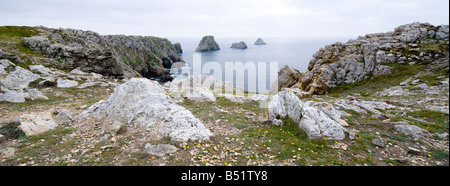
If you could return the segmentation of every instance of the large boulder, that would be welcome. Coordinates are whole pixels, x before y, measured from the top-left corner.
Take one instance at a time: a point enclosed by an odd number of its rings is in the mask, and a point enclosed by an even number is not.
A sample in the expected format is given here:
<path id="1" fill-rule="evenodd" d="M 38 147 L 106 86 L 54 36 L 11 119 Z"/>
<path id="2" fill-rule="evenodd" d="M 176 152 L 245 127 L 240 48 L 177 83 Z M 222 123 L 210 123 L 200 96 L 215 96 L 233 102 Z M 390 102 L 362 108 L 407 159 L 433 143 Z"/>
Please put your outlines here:
<path id="1" fill-rule="evenodd" d="M 215 51 L 220 50 L 220 48 L 216 41 L 214 40 L 214 36 L 204 36 L 200 42 L 196 50 L 196 52 L 200 52 Z"/>
<path id="2" fill-rule="evenodd" d="M 15 119 L 21 124 L 18 127 L 24 132 L 26 136 L 36 135 L 56 128 L 58 125 L 54 120 L 51 113 L 49 112 L 44 112 L 40 113 L 34 113 L 26 114 L 22 115 Z"/>
<path id="3" fill-rule="evenodd" d="M 216 97 L 214 95 L 208 88 L 202 87 L 195 87 L 194 89 L 188 90 L 184 96 L 189 99 L 194 101 L 201 102 L 205 102 L 207 101 L 214 102 L 216 101 Z"/>
<path id="4" fill-rule="evenodd" d="M 341 140 L 345 138 L 344 132 L 348 132 L 343 126 L 348 124 L 339 117 L 343 116 L 347 114 L 334 108 L 333 106 L 327 103 L 317 103 L 313 101 L 302 101 L 296 94 L 296 92 L 302 92 L 298 89 L 284 89 L 273 97 L 268 109 L 269 115 L 269 120 L 275 120 L 279 117 L 288 117 L 299 124 L 299 127 L 306 133 L 308 137 L 313 139 L 324 138 L 336 140 Z"/>
<path id="5" fill-rule="evenodd" d="M 96 103 L 77 116 L 76 120 L 87 118 L 97 118 L 104 121 L 119 122 L 125 125 L 138 126 L 145 129 L 158 138 L 169 137 L 173 140 L 179 141 L 190 140 L 208 140 L 213 134 L 204 126 L 202 122 L 193 116 L 191 112 L 176 104 L 174 100 L 170 98 L 161 85 L 157 82 L 141 78 L 134 78 L 115 88 L 114 93 L 110 95 L 108 99 L 100 101 Z"/>
<path id="6" fill-rule="evenodd" d="M 7 88 L 11 90 L 20 90 L 28 87 L 29 83 L 39 79 L 41 77 L 40 76 L 29 71 L 18 66 L 15 66 L 16 70 L 12 72 L 4 79 L 0 79 L 0 85 L 2 85 Z"/>
<path id="7" fill-rule="evenodd" d="M 278 73 L 278 77 L 276 81 L 278 81 L 278 84 L 272 84 L 269 91 L 271 94 L 275 94 L 279 92 L 283 88 L 287 88 L 291 87 L 295 84 L 296 84 L 300 77 L 301 77 L 301 73 L 297 70 L 287 65 L 280 69 L 280 70 Z"/>

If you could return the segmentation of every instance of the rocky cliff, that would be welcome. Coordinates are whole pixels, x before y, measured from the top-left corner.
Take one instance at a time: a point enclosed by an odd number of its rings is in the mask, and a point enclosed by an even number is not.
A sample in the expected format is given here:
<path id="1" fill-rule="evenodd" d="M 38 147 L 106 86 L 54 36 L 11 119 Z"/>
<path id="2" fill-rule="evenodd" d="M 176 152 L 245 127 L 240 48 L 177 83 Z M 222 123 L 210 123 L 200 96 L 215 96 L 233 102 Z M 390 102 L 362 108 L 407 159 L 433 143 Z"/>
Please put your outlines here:
<path id="1" fill-rule="evenodd" d="M 344 44 L 339 42 L 323 47 L 313 55 L 313 59 L 309 63 L 308 70 L 302 74 L 299 80 L 291 80 L 297 82 L 292 88 L 299 88 L 305 91 L 316 94 L 326 94 L 330 89 L 342 84 L 349 84 L 365 80 L 370 77 L 389 74 L 395 72 L 395 65 L 412 65 L 417 63 L 426 64 L 443 57 L 448 54 L 449 34 L 449 25 L 435 26 L 425 23 L 416 23 L 418 22 L 397 27 L 393 32 L 369 34 L 350 40 Z"/>
<path id="2" fill-rule="evenodd" d="M 108 76 L 123 77 L 135 77 L 141 75 L 150 78 L 159 78 L 163 81 L 171 80 L 170 73 L 165 69 L 170 67 L 172 63 L 179 61 L 184 61 L 178 56 L 178 52 L 174 45 L 168 40 L 163 38 L 138 36 L 110 35 L 103 35 L 90 31 L 86 31 L 71 29 L 54 29 L 42 27 L 30 28 L 34 30 L 33 34 L 29 34 L 20 41 L 21 47 L 30 49 L 40 54 L 44 55 L 46 59 L 38 61 L 34 60 L 34 63 L 40 63 L 55 66 L 61 69 L 72 69 L 76 68 L 86 72 L 93 72 Z"/>

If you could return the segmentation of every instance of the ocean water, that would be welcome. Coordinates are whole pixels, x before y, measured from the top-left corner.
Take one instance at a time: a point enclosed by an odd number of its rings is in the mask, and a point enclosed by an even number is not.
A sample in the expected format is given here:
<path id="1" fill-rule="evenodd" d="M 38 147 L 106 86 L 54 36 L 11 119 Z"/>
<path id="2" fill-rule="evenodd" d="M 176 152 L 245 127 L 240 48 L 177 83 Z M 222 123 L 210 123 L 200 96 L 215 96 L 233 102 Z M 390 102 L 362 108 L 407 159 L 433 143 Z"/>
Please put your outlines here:
<path id="1" fill-rule="evenodd" d="M 214 71 L 206 71 L 201 73 L 215 76 L 215 78 L 220 79 L 220 74 L 222 75 L 222 80 L 231 81 L 232 78 L 237 87 L 243 88 L 246 91 L 264 93 L 268 91 L 272 82 L 271 77 L 277 77 L 278 71 L 286 65 L 288 65 L 302 72 L 306 71 L 313 54 L 323 47 L 336 42 L 345 42 L 349 39 L 343 38 L 323 38 L 319 39 L 309 38 L 297 38 L 293 39 L 287 38 L 262 38 L 268 45 L 253 45 L 257 38 L 221 38 L 215 37 L 216 42 L 220 45 L 220 51 L 204 52 L 199 53 L 195 51 L 201 39 L 202 38 L 168 38 L 173 43 L 178 42 L 182 45 L 183 52 L 181 56 L 191 68 L 191 76 L 194 59 L 198 59 L 200 55 L 202 67 L 206 64 L 212 62 L 221 65 L 222 69 L 221 73 L 214 73 Z M 256 75 L 250 72 L 251 70 L 246 69 L 243 74 L 234 70 L 233 77 L 225 77 L 226 71 L 231 69 L 233 63 L 235 67 L 239 66 L 234 64 L 240 62 L 244 65 L 250 63 L 249 67 L 255 66 L 256 70 Z M 234 49 L 230 48 L 233 43 L 243 41 L 247 44 L 248 49 Z M 260 81 L 257 78 L 263 78 L 266 77 L 266 82 Z M 258 68 L 264 68 L 266 72 L 259 72 Z M 193 56 L 198 54 L 197 58 Z M 174 76 L 180 75 L 176 73 Z"/>

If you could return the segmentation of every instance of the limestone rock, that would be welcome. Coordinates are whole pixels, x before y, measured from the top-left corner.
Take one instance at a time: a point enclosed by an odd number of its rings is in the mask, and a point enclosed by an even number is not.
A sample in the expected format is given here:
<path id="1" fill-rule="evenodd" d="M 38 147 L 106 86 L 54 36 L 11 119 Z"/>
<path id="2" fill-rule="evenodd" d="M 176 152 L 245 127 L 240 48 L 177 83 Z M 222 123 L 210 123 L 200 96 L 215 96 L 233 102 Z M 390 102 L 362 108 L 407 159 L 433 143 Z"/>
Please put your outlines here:
<path id="1" fill-rule="evenodd" d="M 177 149 L 175 146 L 168 144 L 164 144 L 152 145 L 148 143 L 145 146 L 145 147 L 144 151 L 149 154 L 157 156 L 163 156 L 166 154 L 173 153 L 177 151 Z"/>
<path id="2" fill-rule="evenodd" d="M 1 84 L 5 87 L 12 90 L 19 90 L 28 87 L 29 83 L 39 79 L 41 77 L 40 76 L 29 71 L 18 66 L 15 66 L 16 70 L 12 72 L 4 79 L 0 79 L 0 84 Z"/>
<path id="3" fill-rule="evenodd" d="M 26 101 L 25 99 L 27 96 L 28 95 L 22 92 L 23 91 L 18 91 L 10 90 L 0 86 L 0 101 L 3 101 L 15 103 L 22 103 Z"/>
<path id="4" fill-rule="evenodd" d="M 125 83 L 115 88 L 114 93 L 110 95 L 108 99 L 97 102 L 75 118 L 77 120 L 89 117 L 121 122 L 126 125 L 139 126 L 147 130 L 158 138 L 169 137 L 173 140 L 179 141 L 188 140 L 208 140 L 213 134 L 204 126 L 202 122 L 193 116 L 191 112 L 180 106 L 174 103 L 174 100 L 170 98 L 161 85 L 157 82 L 141 78 L 133 78 Z"/>
<path id="5" fill-rule="evenodd" d="M 203 102 L 208 101 L 215 102 L 216 100 L 216 99 L 213 93 L 208 89 L 204 87 L 195 87 L 187 92 L 185 95 L 185 97 L 191 100 L 199 102 Z"/>
<path id="6" fill-rule="evenodd" d="M 387 89 L 380 92 L 375 93 L 374 95 L 377 96 L 406 96 L 412 94 L 412 93 L 408 90 L 403 89 L 401 86 L 394 86 L 396 87 L 391 87 Z"/>
<path id="7" fill-rule="evenodd" d="M 214 36 L 204 36 L 200 42 L 196 50 L 196 52 L 200 52 L 215 51 L 220 50 L 220 48 L 216 41 L 214 40 Z"/>
<path id="8" fill-rule="evenodd" d="M 423 89 L 421 90 L 429 88 L 427 84 L 423 83 L 418 85 L 417 85 L 413 87 L 410 88 L 413 89 Z"/>
<path id="9" fill-rule="evenodd" d="M 385 145 L 384 140 L 380 139 L 372 139 L 372 144 L 374 144 L 376 146 L 384 148 Z"/>
<path id="10" fill-rule="evenodd" d="M 51 113 L 49 112 L 44 112 L 40 113 L 36 113 L 26 114 L 19 116 L 16 120 L 20 123 L 19 128 L 24 132 L 26 136 L 37 135 L 35 134 L 40 134 L 49 130 L 54 129 L 59 125 L 54 121 L 54 120 Z"/>
<path id="11" fill-rule="evenodd" d="M 397 27 L 394 32 L 367 34 L 343 43 L 338 42 L 324 47 L 315 53 L 308 66 L 308 71 L 304 72 L 297 84 L 289 88 L 297 88 L 315 94 L 326 94 L 330 89 L 342 84 L 349 84 L 365 80 L 369 77 L 390 74 L 394 68 L 384 64 L 394 63 L 405 64 L 413 61 L 428 61 L 437 59 L 436 55 L 429 51 L 417 48 L 420 45 L 415 43 L 427 44 L 448 41 L 448 26 L 442 26 L 436 27 L 426 23 L 412 23 Z M 419 56 L 414 55 L 410 56 L 410 51 L 421 52 Z M 434 32 L 438 30 L 440 37 Z M 446 51 L 438 51 L 442 54 Z M 433 40 L 438 38 L 439 41 Z"/>
<path id="12" fill-rule="evenodd" d="M 60 111 L 54 118 L 55 122 L 59 124 L 60 125 L 71 125 L 74 116 L 71 113 L 71 112 L 66 109 L 64 109 Z"/>
<path id="13" fill-rule="evenodd" d="M 260 38 L 259 38 L 255 41 L 254 45 L 266 45 L 266 43 Z"/>
<path id="14" fill-rule="evenodd" d="M 251 101 L 269 101 L 270 97 L 269 99 L 269 96 L 261 94 L 257 94 L 253 96 L 252 95 Z"/>
<path id="15" fill-rule="evenodd" d="M 275 94 L 279 92 L 283 88 L 289 88 L 293 86 L 299 80 L 301 76 L 301 73 L 297 70 L 292 68 L 292 67 L 285 65 L 287 66 L 282 67 L 278 73 L 278 77 L 276 81 L 278 81 L 278 87 L 274 87 L 277 85 L 275 83 L 271 85 L 269 93 L 274 95 Z M 297 87 L 292 87 L 295 88 Z"/>
<path id="16" fill-rule="evenodd" d="M 308 137 L 313 139 L 322 138 L 341 140 L 345 138 L 344 132 L 348 131 L 342 126 L 347 124 L 345 123 L 338 123 L 343 121 L 338 115 L 343 113 L 333 108 L 333 106 L 326 103 L 322 103 L 318 104 L 312 101 L 302 102 L 292 90 L 288 89 L 284 89 L 276 95 L 275 95 L 269 105 L 268 112 L 269 110 L 269 120 L 275 119 L 278 117 L 290 117 L 294 121 L 298 123 L 300 128 L 305 131 Z M 339 120 L 334 120 L 339 118 Z"/>
<path id="17" fill-rule="evenodd" d="M 414 125 L 404 124 L 402 125 L 396 125 L 394 126 L 395 130 L 409 136 L 416 137 L 414 138 L 422 137 L 423 133 L 421 128 Z"/>
<path id="18" fill-rule="evenodd" d="M 242 41 L 238 43 L 233 43 L 231 46 L 231 48 L 240 49 L 247 49 L 248 48 L 246 43 L 243 41 Z"/>
<path id="19" fill-rule="evenodd" d="M 50 99 L 41 92 L 38 89 L 34 88 L 32 89 L 26 88 L 27 92 L 25 94 L 25 98 L 29 98 L 30 100 L 43 99 L 47 100 Z"/>
<path id="20" fill-rule="evenodd" d="M 57 82 L 57 87 L 60 88 L 67 88 L 74 87 L 78 85 L 78 82 L 77 81 L 67 80 L 58 79 Z"/>

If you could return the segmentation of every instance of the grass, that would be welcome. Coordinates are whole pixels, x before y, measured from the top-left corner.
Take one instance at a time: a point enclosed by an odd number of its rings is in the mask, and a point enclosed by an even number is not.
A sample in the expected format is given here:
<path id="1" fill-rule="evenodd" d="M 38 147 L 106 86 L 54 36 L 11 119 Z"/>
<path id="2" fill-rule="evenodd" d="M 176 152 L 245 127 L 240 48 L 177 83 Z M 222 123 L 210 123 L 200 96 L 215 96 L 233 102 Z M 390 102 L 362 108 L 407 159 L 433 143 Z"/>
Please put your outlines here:
<path id="1" fill-rule="evenodd" d="M 365 95 L 371 95 L 376 92 L 381 91 L 385 88 L 395 86 L 397 86 L 399 83 L 416 74 L 423 69 L 423 66 L 418 64 L 412 65 L 407 65 L 394 63 L 384 64 L 393 68 L 393 69 L 391 74 L 378 76 L 368 76 L 366 80 L 359 82 L 348 84 L 343 84 L 336 86 L 338 87 L 333 88 L 329 91 L 329 95 L 336 97 L 342 96 L 342 94 L 359 93 L 364 96 Z"/>
<path id="2" fill-rule="evenodd" d="M 18 122 L 10 122 L 0 127 L 0 134 L 4 135 L 6 138 L 15 139 L 20 139 L 25 138 L 25 133 L 19 128 L 17 127 L 21 124 Z"/>
<path id="3" fill-rule="evenodd" d="M 36 28 L 32 27 L 24 26 L 23 27 L 17 26 L 1 26 L 0 29 L 0 41 L 17 42 L 21 42 L 22 38 L 25 37 L 30 37 L 35 36 L 39 34 L 39 32 Z"/>
<path id="4" fill-rule="evenodd" d="M 432 124 L 421 122 L 407 118 L 410 122 L 422 128 L 424 128 L 430 131 L 431 132 L 437 133 L 441 133 L 448 132 L 449 130 L 449 120 L 448 115 L 441 112 L 426 110 L 420 110 L 418 111 L 408 112 L 408 115 L 416 118 L 420 118 L 427 121 L 432 123 Z"/>

